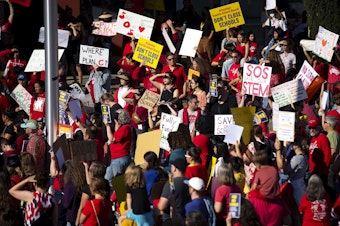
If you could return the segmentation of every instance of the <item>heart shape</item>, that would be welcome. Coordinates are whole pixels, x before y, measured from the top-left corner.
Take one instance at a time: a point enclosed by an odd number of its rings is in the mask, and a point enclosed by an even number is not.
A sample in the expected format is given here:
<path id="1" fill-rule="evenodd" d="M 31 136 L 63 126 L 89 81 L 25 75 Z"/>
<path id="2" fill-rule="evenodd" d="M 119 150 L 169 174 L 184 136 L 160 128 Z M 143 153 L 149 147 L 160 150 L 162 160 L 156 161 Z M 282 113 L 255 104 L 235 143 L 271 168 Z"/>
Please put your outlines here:
<path id="1" fill-rule="evenodd" d="M 327 40 L 322 39 L 324 40 L 322 40 L 322 45 L 323 47 L 327 44 Z"/>
<path id="2" fill-rule="evenodd" d="M 127 34 L 127 35 L 131 36 L 135 35 L 133 33 L 133 30 L 131 28 L 130 30 Z"/>
<path id="3" fill-rule="evenodd" d="M 119 14 L 119 18 L 124 19 L 125 18 L 124 14 L 120 15 Z"/>
<path id="4" fill-rule="evenodd" d="M 139 26 L 139 31 L 142 32 L 145 30 L 145 27 L 141 26 Z"/>

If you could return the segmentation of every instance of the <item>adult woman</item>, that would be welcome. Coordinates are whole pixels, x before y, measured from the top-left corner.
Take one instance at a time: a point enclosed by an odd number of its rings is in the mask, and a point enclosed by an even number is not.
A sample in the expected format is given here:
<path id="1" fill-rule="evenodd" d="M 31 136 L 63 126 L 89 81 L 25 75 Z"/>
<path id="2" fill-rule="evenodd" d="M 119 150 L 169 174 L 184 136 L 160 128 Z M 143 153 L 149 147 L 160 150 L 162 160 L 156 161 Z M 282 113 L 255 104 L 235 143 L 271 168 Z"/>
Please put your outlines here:
<path id="1" fill-rule="evenodd" d="M 280 28 L 276 28 L 273 33 L 273 37 L 269 42 L 267 46 L 263 49 L 261 53 L 264 59 L 267 59 L 270 50 L 274 50 L 280 52 L 282 51 L 281 47 L 279 46 L 272 47 L 283 38 L 284 33 L 282 29 Z"/>
<path id="2" fill-rule="evenodd" d="M 130 154 L 130 148 L 131 144 L 132 132 L 130 126 L 130 118 L 128 112 L 121 109 L 117 110 L 118 117 L 115 121 L 115 131 L 113 135 L 110 126 L 107 121 L 107 119 L 103 120 L 106 127 L 109 147 L 111 155 L 111 162 L 109 167 L 107 167 L 105 177 L 111 184 L 112 178 L 120 174 L 122 174 L 131 161 Z"/>
<path id="3" fill-rule="evenodd" d="M 226 37 L 228 41 L 231 41 L 236 43 L 236 50 L 240 52 L 242 56 L 243 60 L 241 60 L 241 66 L 243 66 L 243 63 L 247 61 L 249 54 L 249 44 L 246 39 L 246 33 L 243 31 L 242 30 L 238 32 L 237 37 L 238 38 L 233 38 L 231 35 L 230 37 L 229 28 L 227 28 L 226 33 Z"/>
<path id="4" fill-rule="evenodd" d="M 34 95 L 31 100 L 30 111 L 30 118 L 33 120 L 37 120 L 45 117 L 45 104 L 46 100 L 45 87 L 45 82 L 41 80 L 39 80 L 35 82 L 34 87 L 35 92 Z"/>
<path id="5" fill-rule="evenodd" d="M 204 91 L 204 87 L 202 79 L 199 77 L 193 76 L 193 77 L 190 81 L 190 87 L 193 91 L 193 94 L 197 96 L 198 104 L 198 108 L 199 108 L 204 111 L 206 106 L 207 101 L 206 92 Z"/>
<path id="6" fill-rule="evenodd" d="M 270 50 L 268 54 L 268 57 L 269 58 L 260 60 L 260 64 L 265 63 L 266 66 L 268 66 L 272 67 L 272 74 L 270 80 L 270 86 L 271 88 L 285 81 L 285 69 L 284 64 L 283 64 L 279 54 L 276 50 Z"/>
<path id="7" fill-rule="evenodd" d="M 206 60 L 203 59 L 199 57 L 195 57 L 193 60 L 191 57 L 191 63 L 192 63 L 190 68 L 200 73 L 200 78 L 201 78 L 203 83 L 202 84 L 201 88 L 206 91 L 207 90 L 209 89 L 209 85 L 210 77 L 209 78 L 210 67 Z"/>
<path id="8" fill-rule="evenodd" d="M 118 103 L 122 108 L 132 114 L 132 109 L 131 105 L 127 104 L 125 100 L 122 97 L 123 95 L 131 89 L 131 75 L 126 73 L 122 73 L 117 76 L 120 80 L 120 86 L 116 91 L 114 95 L 114 102 Z M 131 98 L 133 98 L 135 94 L 131 93 L 126 97 Z"/>
<path id="9" fill-rule="evenodd" d="M 14 109 L 10 108 L 12 107 L 5 109 L 5 110 L 2 115 L 2 120 L 4 124 L 4 128 L 0 136 L 8 140 L 9 144 L 14 144 L 16 140 L 17 136 L 14 127 L 15 126 L 13 120 L 14 122 L 15 114 Z"/>
<path id="10" fill-rule="evenodd" d="M 176 81 L 176 77 L 174 76 L 172 72 L 165 72 L 167 73 L 157 74 L 155 75 L 150 78 L 150 82 L 156 87 L 159 89 L 161 94 L 160 101 L 164 101 L 166 102 L 173 98 L 177 98 L 179 96 L 178 89 L 175 88 Z M 156 77 L 157 79 L 159 77 L 163 77 L 163 84 L 159 82 L 155 81 Z"/>
<path id="11" fill-rule="evenodd" d="M 149 151 L 144 154 L 144 159 L 145 163 L 143 164 L 143 168 L 145 168 L 144 175 L 144 176 L 146 180 L 146 185 L 148 196 L 149 198 L 150 196 L 152 187 L 154 183 L 158 181 L 163 177 L 163 173 L 160 167 L 159 166 L 159 161 L 157 156 L 154 152 L 150 151 Z"/>
<path id="12" fill-rule="evenodd" d="M 201 158 L 200 156 L 201 150 L 200 148 L 192 147 L 188 149 L 185 155 L 187 163 L 189 164 L 186 169 L 185 176 L 185 177 L 189 178 L 189 179 L 193 177 L 197 177 L 201 178 L 204 182 L 206 185 L 208 182 L 208 175 L 206 167 L 201 163 Z"/>
<path id="13" fill-rule="evenodd" d="M 134 71 L 137 67 L 138 66 L 134 60 L 132 59 L 133 55 L 134 54 L 130 52 L 125 56 L 124 56 L 115 63 L 120 67 L 119 73 L 118 71 L 118 75 L 120 72 L 124 72 L 129 74 L 132 75 Z M 138 85 L 137 83 L 136 85 Z"/>
<path id="14" fill-rule="evenodd" d="M 209 63 L 212 61 L 213 57 L 214 37 L 214 29 L 211 17 L 210 16 L 209 9 L 208 7 L 204 7 L 202 13 L 202 20 L 200 26 L 200 30 L 202 30 L 202 37 L 199 43 L 197 50 L 201 55 L 206 54 L 207 57 L 209 61 Z"/>
<path id="15" fill-rule="evenodd" d="M 22 58 L 20 56 L 19 50 L 17 49 L 14 50 L 16 51 L 12 51 L 11 55 L 11 59 L 8 61 L 4 72 L 3 77 L 7 79 L 7 85 L 11 91 L 13 90 L 18 83 L 17 79 L 17 75 L 21 72 L 23 71 L 26 66 L 27 62 Z"/>
<path id="16" fill-rule="evenodd" d="M 51 224 L 52 215 L 54 207 L 53 196 L 47 193 L 49 182 L 48 173 L 39 172 L 38 174 L 29 177 L 17 184 L 9 190 L 9 193 L 15 198 L 22 201 L 26 202 L 25 209 L 25 225 L 31 225 L 35 224 L 44 225 Z M 33 183 L 34 188 L 34 192 L 25 190 L 20 190 L 28 183 Z M 52 223 L 54 226 L 56 222 L 52 221 Z"/>

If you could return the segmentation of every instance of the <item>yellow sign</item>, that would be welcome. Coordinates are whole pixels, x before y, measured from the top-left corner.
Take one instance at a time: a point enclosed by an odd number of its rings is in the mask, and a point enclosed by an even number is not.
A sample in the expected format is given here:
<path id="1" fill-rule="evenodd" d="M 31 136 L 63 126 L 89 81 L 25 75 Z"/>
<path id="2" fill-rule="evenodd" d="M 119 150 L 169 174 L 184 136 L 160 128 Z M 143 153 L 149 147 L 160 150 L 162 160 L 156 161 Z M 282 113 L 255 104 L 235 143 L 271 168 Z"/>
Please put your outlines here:
<path id="1" fill-rule="evenodd" d="M 149 40 L 142 38 L 141 37 L 138 41 L 133 57 L 133 61 L 134 60 L 138 62 L 145 62 L 146 65 L 151 67 L 152 68 L 156 68 L 161 54 L 162 52 L 163 46 L 159 44 Z"/>
<path id="2" fill-rule="evenodd" d="M 144 4 L 144 8 L 146 9 L 162 11 L 164 12 L 165 10 L 164 0 L 145 0 Z"/>
<path id="3" fill-rule="evenodd" d="M 221 31 L 227 28 L 230 28 L 239 26 L 245 24 L 244 18 L 242 12 L 239 2 L 235 2 L 235 3 L 230 4 L 215 8 L 210 10 L 210 13 L 215 30 L 217 32 Z"/>
<path id="4" fill-rule="evenodd" d="M 149 151 L 153 151 L 154 152 L 159 156 L 160 147 L 160 143 L 162 132 L 162 130 L 157 130 L 149 132 L 148 132 L 138 135 L 137 139 L 135 156 L 134 157 L 135 165 L 140 165 L 144 163 L 145 162 L 144 158 L 144 154 Z"/>
<path id="5" fill-rule="evenodd" d="M 245 144 L 248 144 L 250 142 L 251 132 L 251 131 L 253 127 L 253 121 L 256 109 L 256 107 L 243 107 L 241 108 L 231 108 L 231 112 L 233 116 L 235 124 L 240 126 L 244 127 L 244 129 L 242 135 L 243 140 Z"/>
<path id="6" fill-rule="evenodd" d="M 193 75 L 194 76 L 200 77 L 200 72 L 192 69 L 189 69 L 188 72 L 188 80 L 191 80 Z"/>

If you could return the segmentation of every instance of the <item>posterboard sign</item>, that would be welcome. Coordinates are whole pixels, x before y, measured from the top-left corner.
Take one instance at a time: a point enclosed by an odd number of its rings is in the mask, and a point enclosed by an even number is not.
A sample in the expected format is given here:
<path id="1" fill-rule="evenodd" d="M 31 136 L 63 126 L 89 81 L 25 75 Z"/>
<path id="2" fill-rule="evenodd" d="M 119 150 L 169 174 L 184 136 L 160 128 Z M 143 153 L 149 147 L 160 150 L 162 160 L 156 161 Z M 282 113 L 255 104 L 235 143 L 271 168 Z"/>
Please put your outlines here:
<path id="1" fill-rule="evenodd" d="M 103 36 L 107 36 L 109 37 L 114 36 L 117 34 L 116 29 L 116 22 L 108 22 L 98 21 L 94 21 L 92 25 L 93 27 L 92 34 L 97 35 Z"/>
<path id="2" fill-rule="evenodd" d="M 59 102 L 64 103 L 62 104 L 67 104 L 71 96 L 70 93 L 63 91 L 60 90 L 59 93 Z"/>
<path id="3" fill-rule="evenodd" d="M 307 90 L 307 89 L 315 78 L 319 75 L 318 74 L 309 63 L 305 60 L 297 76 L 296 75 L 296 79 L 300 79 L 303 83 L 305 89 Z"/>
<path id="4" fill-rule="evenodd" d="M 70 32 L 67 30 L 58 29 L 58 46 L 60 47 L 67 48 L 68 44 L 68 41 L 70 36 Z M 45 42 L 45 28 L 43 27 L 41 27 L 39 33 L 39 35 L 38 42 L 43 43 Z"/>
<path id="5" fill-rule="evenodd" d="M 159 100 L 160 99 L 160 95 L 151 91 L 147 90 L 145 90 L 145 91 L 141 98 L 138 102 L 138 106 L 143 107 L 147 109 L 152 110 L 153 108 Z"/>
<path id="6" fill-rule="evenodd" d="M 73 100 L 68 103 L 68 104 L 70 111 L 72 114 L 74 120 L 78 120 L 82 118 L 82 111 L 81 107 L 80 100 L 76 100 L 78 99 L 74 100 Z"/>
<path id="7" fill-rule="evenodd" d="M 141 63 L 141 62 L 145 62 L 146 65 L 151 67 L 152 68 L 156 68 L 162 52 L 163 48 L 163 46 L 155 42 L 142 38 L 141 37 L 138 41 L 137 45 L 134 52 L 133 59 L 134 60 Z"/>
<path id="8" fill-rule="evenodd" d="M 244 143 L 249 143 L 250 141 L 251 134 L 251 130 L 253 126 L 253 119 L 255 114 L 256 108 L 257 107 L 243 107 L 241 108 L 231 108 L 231 112 L 233 116 L 236 125 L 238 125 L 244 127 L 243 131 L 242 136 Z"/>
<path id="9" fill-rule="evenodd" d="M 116 32 L 130 37 L 134 37 L 138 39 L 142 38 L 150 40 L 155 20 L 151 18 L 140 15 L 123 9 L 119 9 L 118 15 L 116 23 Z"/>
<path id="10" fill-rule="evenodd" d="M 227 128 L 226 133 L 223 142 L 229 144 L 236 144 L 236 142 L 241 140 L 242 135 L 244 128 L 244 127 L 237 125 L 232 124 Z"/>
<path id="11" fill-rule="evenodd" d="M 321 101 L 320 105 L 320 109 L 324 110 L 327 109 L 328 109 L 329 105 L 329 94 L 328 90 L 323 92 Z"/>
<path id="12" fill-rule="evenodd" d="M 217 79 L 213 79 L 211 80 L 210 81 L 209 92 L 212 97 L 218 97 L 217 83 Z"/>
<path id="13" fill-rule="evenodd" d="M 293 112 L 280 111 L 279 114 L 278 121 L 278 125 L 277 136 L 280 141 L 288 141 L 292 142 L 294 141 L 295 125 L 295 113 Z"/>
<path id="14" fill-rule="evenodd" d="M 217 32 L 224 30 L 227 28 L 230 28 L 239 26 L 245 24 L 245 22 L 239 2 L 235 2 L 235 3 L 230 4 L 215 8 L 210 10 L 210 13 L 215 30 Z"/>
<path id="15" fill-rule="evenodd" d="M 266 0 L 266 10 L 271 10 L 276 8 L 276 0 Z"/>
<path id="16" fill-rule="evenodd" d="M 247 94 L 262 97 L 267 97 L 270 93 L 270 81 L 272 70 L 272 68 L 268 66 L 257 65 L 253 64 L 245 63 L 243 72 L 242 89 Z"/>
<path id="17" fill-rule="evenodd" d="M 70 88 L 72 88 L 72 90 L 70 92 L 72 98 L 76 99 L 80 99 L 84 98 L 85 95 L 81 88 L 79 84 L 75 83 L 73 84 L 72 85 L 71 83 Z"/>
<path id="18" fill-rule="evenodd" d="M 73 137 L 73 127 L 70 125 L 62 124 L 58 124 L 58 136 L 60 136 L 64 134 L 65 134 L 66 138 L 68 139 L 72 139 Z"/>
<path id="19" fill-rule="evenodd" d="M 45 69 L 45 50 L 43 49 L 34 49 L 32 53 L 30 58 L 25 69 L 25 72 L 37 72 L 44 71 Z M 64 49 L 58 49 L 58 61 L 60 60 L 64 52 Z"/>
<path id="20" fill-rule="evenodd" d="M 164 12 L 165 10 L 164 0 L 145 0 L 144 4 L 144 8 L 147 9 L 151 10 L 155 10 Z"/>
<path id="21" fill-rule="evenodd" d="M 240 218 L 241 210 L 241 194 L 239 193 L 230 193 L 229 198 L 229 211 L 231 214 L 232 218 Z"/>
<path id="22" fill-rule="evenodd" d="M 107 105 L 101 105 L 102 118 L 104 122 L 104 118 L 105 120 L 106 118 L 108 123 L 112 123 L 110 109 L 111 108 Z"/>
<path id="23" fill-rule="evenodd" d="M 176 51 L 176 49 L 170 38 L 168 33 L 166 29 L 162 29 L 162 34 L 167 45 L 170 51 L 170 52 L 174 54 Z"/>
<path id="24" fill-rule="evenodd" d="M 172 115 L 164 113 L 162 113 L 161 116 L 160 129 L 162 132 L 160 143 L 160 148 L 164 149 L 165 150 L 169 150 L 170 148 L 167 140 L 169 132 L 174 132 L 178 130 L 179 125 L 181 121 L 181 120 L 179 117 Z"/>
<path id="25" fill-rule="evenodd" d="M 12 90 L 11 96 L 18 104 L 26 113 L 28 115 L 30 115 L 30 108 L 32 96 L 21 84 L 18 84 L 13 91 Z"/>
<path id="26" fill-rule="evenodd" d="M 225 135 L 228 128 L 230 124 L 235 124 L 232 115 L 214 115 L 214 135 Z"/>
<path id="27" fill-rule="evenodd" d="M 188 80 L 192 80 L 192 78 L 193 76 L 200 77 L 200 72 L 193 69 L 189 68 L 188 73 Z"/>
<path id="28" fill-rule="evenodd" d="M 109 49 L 85 45 L 80 45 L 80 51 L 79 60 L 79 64 L 90 65 L 92 66 L 96 64 L 100 67 L 104 67 L 107 68 L 109 63 Z"/>
<path id="29" fill-rule="evenodd" d="M 98 156 L 97 152 L 96 143 L 95 141 L 71 141 L 73 142 L 69 142 L 70 146 L 71 154 L 71 159 L 76 162 L 89 162 L 98 160 Z"/>
<path id="30" fill-rule="evenodd" d="M 300 40 L 300 46 L 307 51 L 313 51 L 315 44 L 315 40 L 311 40 L 304 39 Z"/>
<path id="31" fill-rule="evenodd" d="M 272 105 L 272 110 L 273 108 L 272 115 L 272 120 L 273 130 L 276 131 L 278 130 L 278 126 L 279 112 L 279 105 L 275 102 L 273 102 Z"/>
<path id="32" fill-rule="evenodd" d="M 280 108 L 294 103 L 300 101 L 300 100 L 304 100 L 308 97 L 305 89 L 301 80 L 299 79 L 294 79 L 296 80 L 289 81 L 280 85 L 271 88 L 271 92 L 275 102 L 276 103 L 278 104 Z"/>
<path id="33" fill-rule="evenodd" d="M 57 158 L 59 169 L 61 169 L 62 163 L 66 161 L 67 160 L 71 159 L 71 154 L 69 148 L 68 142 L 65 134 L 64 134 L 60 136 L 59 136 L 56 141 L 52 144 L 52 150 L 54 151 Z M 61 149 L 61 154 L 60 152 Z"/>
<path id="34" fill-rule="evenodd" d="M 186 56 L 195 57 L 196 53 L 196 50 L 198 46 L 202 36 L 202 31 L 193 29 L 187 28 L 185 33 L 181 47 L 179 53 L 179 55 Z"/>
<path id="35" fill-rule="evenodd" d="M 29 7 L 31 2 L 31 0 L 10 0 L 10 2 L 15 3 L 19 5 L 26 6 L 24 7 Z"/>
<path id="36" fill-rule="evenodd" d="M 155 152 L 157 156 L 159 156 L 160 146 L 160 144 L 162 132 L 161 130 L 156 130 L 149 132 L 143 133 L 137 136 L 136 150 L 135 154 L 134 159 L 136 165 L 140 165 L 144 163 L 145 162 L 144 158 L 144 154 L 149 151 L 151 151 Z"/>
<path id="37" fill-rule="evenodd" d="M 338 38 L 339 40 L 339 35 L 328 30 L 321 26 L 319 26 L 318 34 L 317 34 L 313 51 L 316 54 L 320 57 L 328 61 L 329 62 L 331 62 L 334 52 L 333 48 L 337 46 Z"/>

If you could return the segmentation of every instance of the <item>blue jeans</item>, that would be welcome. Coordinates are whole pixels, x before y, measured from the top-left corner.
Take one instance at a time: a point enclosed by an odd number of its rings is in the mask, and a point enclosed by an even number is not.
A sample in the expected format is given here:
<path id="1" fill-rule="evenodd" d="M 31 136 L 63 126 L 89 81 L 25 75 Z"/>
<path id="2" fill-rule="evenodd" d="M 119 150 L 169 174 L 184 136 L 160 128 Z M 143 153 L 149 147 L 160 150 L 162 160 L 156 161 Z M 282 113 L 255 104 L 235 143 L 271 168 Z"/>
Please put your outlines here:
<path id="1" fill-rule="evenodd" d="M 120 174 L 123 174 L 128 165 L 130 164 L 131 160 L 130 155 L 119 158 L 111 160 L 110 166 L 108 166 L 106 170 L 105 179 L 109 181 L 109 182 L 111 186 L 112 180 L 112 178 Z"/>

